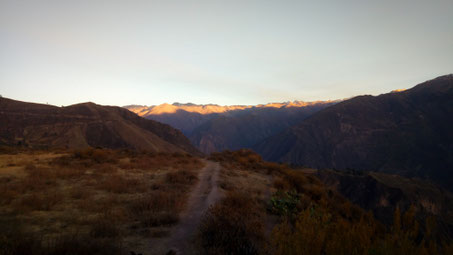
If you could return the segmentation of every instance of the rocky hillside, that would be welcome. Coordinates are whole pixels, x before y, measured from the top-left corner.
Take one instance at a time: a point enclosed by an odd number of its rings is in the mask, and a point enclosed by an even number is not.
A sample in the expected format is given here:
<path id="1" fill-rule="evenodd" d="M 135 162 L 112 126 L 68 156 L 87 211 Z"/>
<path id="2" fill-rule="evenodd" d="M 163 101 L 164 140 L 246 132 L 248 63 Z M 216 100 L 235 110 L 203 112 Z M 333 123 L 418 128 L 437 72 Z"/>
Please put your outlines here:
<path id="1" fill-rule="evenodd" d="M 265 159 L 318 168 L 371 170 L 375 171 L 400 174 L 406 176 L 415 176 L 436 181 L 451 189 L 453 185 L 453 116 L 453 75 L 447 75 L 419 84 L 411 89 L 400 92 L 394 92 L 377 96 L 359 96 L 327 108 L 313 115 L 300 124 L 289 129 L 260 143 L 254 148 L 263 155 Z"/>
<path id="2" fill-rule="evenodd" d="M 127 110 L 119 107 L 102 106 L 91 103 L 86 103 L 62 107 L 22 102 L 0 97 L 0 141 L 0 145 L 13 146 L 24 146 L 32 148 L 79 148 L 90 147 L 123 148 L 161 152 L 181 152 L 198 153 L 187 138 L 179 131 L 165 124 L 142 118 Z"/>

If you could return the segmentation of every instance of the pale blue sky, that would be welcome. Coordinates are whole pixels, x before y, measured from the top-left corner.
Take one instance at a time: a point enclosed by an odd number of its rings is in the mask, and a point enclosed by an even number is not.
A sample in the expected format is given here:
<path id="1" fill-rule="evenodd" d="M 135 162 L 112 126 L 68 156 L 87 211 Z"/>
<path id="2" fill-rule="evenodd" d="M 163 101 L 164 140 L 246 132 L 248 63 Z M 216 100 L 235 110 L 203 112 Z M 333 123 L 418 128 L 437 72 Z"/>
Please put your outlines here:
<path id="1" fill-rule="evenodd" d="M 42 1 L 0 0 L 0 95 L 19 100 L 64 105 L 88 101 L 109 105 L 152 104 L 180 102 L 230 104 L 253 104 L 293 100 L 309 101 L 344 98 L 362 94 L 378 94 L 401 88 L 407 88 L 434 77 L 453 72 L 453 0 L 361 1 L 232 1 L 171 1 L 113 1 L 80 0 L 74 1 Z"/>

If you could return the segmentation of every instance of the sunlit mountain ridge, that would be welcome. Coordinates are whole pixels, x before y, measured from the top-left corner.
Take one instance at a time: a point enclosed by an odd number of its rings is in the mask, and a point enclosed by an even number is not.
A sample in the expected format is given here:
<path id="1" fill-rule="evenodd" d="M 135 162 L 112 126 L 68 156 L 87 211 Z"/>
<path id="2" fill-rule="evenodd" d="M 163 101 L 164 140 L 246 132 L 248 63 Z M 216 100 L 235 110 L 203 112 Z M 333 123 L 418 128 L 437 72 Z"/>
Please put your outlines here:
<path id="1" fill-rule="evenodd" d="M 265 104 L 251 105 L 225 105 L 225 106 L 214 104 L 195 104 L 189 103 L 185 104 L 177 103 L 170 104 L 166 103 L 158 105 L 145 106 L 143 105 L 133 105 L 123 106 L 126 108 L 142 117 L 146 117 L 150 115 L 169 114 L 175 113 L 179 110 L 183 110 L 183 111 L 202 114 L 206 114 L 223 113 L 232 111 L 249 109 L 254 108 L 271 108 L 294 107 L 302 107 L 318 105 L 330 103 L 338 102 L 342 100 L 337 100 L 315 101 L 307 102 L 295 100 L 296 101 L 280 102 L 274 102 Z"/>

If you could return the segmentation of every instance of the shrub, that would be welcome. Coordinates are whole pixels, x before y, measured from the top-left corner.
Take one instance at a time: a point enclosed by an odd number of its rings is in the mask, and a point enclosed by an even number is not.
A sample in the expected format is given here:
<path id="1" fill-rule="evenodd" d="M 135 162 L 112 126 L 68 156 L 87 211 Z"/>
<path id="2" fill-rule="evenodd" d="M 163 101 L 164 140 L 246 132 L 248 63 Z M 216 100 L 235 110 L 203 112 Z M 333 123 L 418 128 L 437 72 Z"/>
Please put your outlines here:
<path id="1" fill-rule="evenodd" d="M 29 255 L 67 255 L 78 254 L 117 255 L 124 254 L 124 250 L 121 246 L 121 240 L 109 238 L 94 238 L 88 235 L 84 235 L 77 231 L 74 233 L 61 234 L 55 237 L 45 237 L 34 234 L 27 233 L 23 231 L 21 223 L 15 219 L 7 219 L 0 218 L 0 229 L 3 229 L 0 233 L 0 255 L 26 254 Z"/>
<path id="2" fill-rule="evenodd" d="M 270 202 L 270 211 L 275 214 L 285 216 L 290 216 L 297 212 L 298 211 L 298 207 L 300 203 L 299 199 L 299 195 L 294 191 L 290 192 L 281 192 L 281 191 L 276 193 L 271 197 Z"/>
<path id="3" fill-rule="evenodd" d="M 264 226 L 261 217 L 261 212 L 256 206 L 255 202 L 251 201 L 249 197 L 244 194 L 234 193 L 228 193 L 226 197 L 218 204 L 210 208 L 204 216 L 200 224 L 198 232 L 198 247 L 201 254 L 259 254 L 263 248 L 265 243 Z"/>
<path id="4" fill-rule="evenodd" d="M 173 211 L 163 211 L 161 212 L 150 212 L 146 214 L 142 215 L 141 219 L 140 217 L 140 223 L 141 221 L 143 227 L 150 227 L 163 226 L 172 225 L 178 222 L 179 220 L 179 214 Z"/>
<path id="5" fill-rule="evenodd" d="M 36 166 L 32 163 L 27 163 L 25 166 L 25 170 L 28 171 L 32 171 L 36 170 Z"/>
<path id="6" fill-rule="evenodd" d="M 69 167 L 61 167 L 54 171 L 55 175 L 56 178 L 63 179 L 76 179 L 81 177 L 85 174 L 85 170 L 84 169 Z"/>
<path id="7" fill-rule="evenodd" d="M 91 236 L 87 235 L 80 234 L 76 232 L 72 234 L 61 235 L 46 242 L 50 245 L 48 245 L 43 247 L 34 254 L 64 255 L 80 254 L 115 255 L 120 255 L 125 253 L 121 240 L 116 238 L 92 238 Z"/>
<path id="8" fill-rule="evenodd" d="M 30 167 L 28 171 L 27 169 L 28 174 L 23 180 L 21 184 L 21 188 L 22 192 L 33 191 L 42 191 L 52 187 L 55 187 L 57 185 L 55 172 L 51 169 L 47 168 L 36 168 L 30 169 Z"/>
<path id="9" fill-rule="evenodd" d="M 143 183 L 143 182 L 138 179 L 134 179 L 126 178 L 120 175 L 107 175 L 99 184 L 98 186 L 99 188 L 110 192 L 122 194 L 120 193 L 139 193 L 143 192 L 147 189 L 146 188 Z"/>
<path id="10" fill-rule="evenodd" d="M 41 244 L 39 239 L 31 235 L 24 232 L 21 225 L 19 221 L 15 218 L 6 217 L 2 215 L 0 218 L 0 229 L 3 231 L 0 231 L 0 255 L 26 254 L 36 254 L 35 251 L 40 248 Z"/>
<path id="11" fill-rule="evenodd" d="M 179 184 L 188 185 L 194 183 L 198 178 L 195 174 L 194 172 L 186 170 L 180 170 L 178 171 L 174 171 L 167 173 L 165 179 L 167 183 L 174 184 Z"/>
<path id="12" fill-rule="evenodd" d="M 182 201 L 179 197 L 177 193 L 169 191 L 166 192 L 162 191 L 155 191 L 139 197 L 130 202 L 129 206 L 129 211 L 132 217 L 141 222 L 143 226 L 147 227 L 152 226 L 168 225 L 176 223 L 179 219 L 179 211 L 182 207 Z"/>
<path id="13" fill-rule="evenodd" d="M 276 189 L 281 190 L 288 190 L 290 189 L 290 185 L 287 180 L 280 177 L 276 177 L 273 183 L 273 185 Z"/>
<path id="14" fill-rule="evenodd" d="M 84 187 L 76 186 L 77 187 L 73 187 L 70 191 L 70 197 L 73 199 L 86 199 L 91 196 L 91 190 Z"/>
<path id="15" fill-rule="evenodd" d="M 263 168 L 267 170 L 267 174 L 280 173 L 288 169 L 288 166 L 283 164 L 280 164 L 272 162 L 265 162 L 263 163 L 262 164 Z"/>
<path id="16" fill-rule="evenodd" d="M 232 166 L 237 167 L 244 169 L 259 169 L 263 168 L 262 164 L 264 163 L 260 155 L 249 149 L 242 149 L 235 151 L 229 151 L 227 150 L 220 153 L 212 153 L 209 158 L 209 159 L 220 162 L 225 166 L 230 167 Z"/>
<path id="17" fill-rule="evenodd" d="M 415 212 L 413 207 L 402 216 L 398 208 L 395 212 L 394 221 L 392 226 L 386 230 L 379 227 L 380 226 L 371 215 L 363 214 L 359 220 L 350 220 L 331 214 L 328 209 L 322 206 L 312 206 L 300 212 L 295 223 L 289 221 L 285 221 L 275 227 L 272 233 L 272 238 L 273 254 L 350 254 L 374 254 L 378 255 L 391 254 L 412 254 L 416 255 L 429 254 L 448 254 L 450 247 L 448 243 L 443 243 L 441 247 L 432 234 L 435 228 L 435 224 L 428 218 L 423 232 L 419 224 L 415 219 Z"/>
<path id="18" fill-rule="evenodd" d="M 95 163 L 117 163 L 118 161 L 118 154 L 113 151 L 105 149 L 101 149 L 87 148 L 86 149 L 82 149 L 74 151 L 73 154 L 73 158 L 83 160 L 87 160 L 91 162 L 92 164 Z"/>
<path id="19" fill-rule="evenodd" d="M 147 154 L 141 154 L 135 155 L 127 162 L 121 162 L 120 167 L 124 169 L 134 169 L 149 170 L 167 168 L 183 168 L 189 170 L 193 170 L 201 168 L 203 166 L 203 162 L 198 158 L 192 157 L 191 155 L 178 153 L 174 154 L 163 153 L 153 154 L 145 153 Z"/>
<path id="20" fill-rule="evenodd" d="M 115 222 L 110 219 L 106 215 L 102 215 L 91 224 L 90 236 L 96 238 L 114 238 L 120 236 L 120 232 Z"/>
<path id="21" fill-rule="evenodd" d="M 0 180 L 0 205 L 7 205 L 11 203 L 18 195 L 20 193 L 22 193 L 17 190 L 18 185 L 19 185 L 13 178 L 9 177 L 1 177 Z"/>
<path id="22" fill-rule="evenodd" d="M 300 212 L 293 228 L 291 223 L 286 221 L 276 226 L 272 233 L 272 241 L 274 249 L 274 254 L 283 254 L 287 255 L 296 254 L 367 254 L 370 245 L 373 229 L 364 224 L 352 224 L 343 220 L 335 221 L 331 214 L 326 210 L 320 207 L 310 207 Z"/>
<path id="23" fill-rule="evenodd" d="M 291 170 L 288 169 L 283 172 L 283 176 L 285 179 L 290 185 L 291 189 L 295 189 L 298 193 L 302 193 L 305 191 L 305 187 L 309 182 L 305 174 L 299 171 Z"/>
<path id="24" fill-rule="evenodd" d="M 15 206 L 17 210 L 24 211 L 34 210 L 41 211 L 48 211 L 52 209 L 52 208 L 63 200 L 63 196 L 61 193 L 54 191 L 51 192 L 41 193 L 36 192 L 28 195 L 23 196 Z"/>

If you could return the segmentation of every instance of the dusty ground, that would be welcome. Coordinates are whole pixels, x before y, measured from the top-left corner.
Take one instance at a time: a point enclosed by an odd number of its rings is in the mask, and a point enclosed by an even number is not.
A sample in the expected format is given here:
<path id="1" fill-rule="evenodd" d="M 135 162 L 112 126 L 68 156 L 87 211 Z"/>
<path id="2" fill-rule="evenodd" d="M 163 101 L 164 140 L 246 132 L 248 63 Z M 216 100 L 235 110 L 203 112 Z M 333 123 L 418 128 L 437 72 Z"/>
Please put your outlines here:
<path id="1" fill-rule="evenodd" d="M 199 181 L 189 195 L 186 206 L 181 214 L 179 223 L 173 227 L 168 237 L 164 238 L 150 240 L 151 254 L 164 254 L 171 250 L 178 254 L 193 254 L 194 247 L 192 247 L 192 242 L 203 214 L 205 213 L 210 206 L 215 204 L 222 197 L 222 192 L 218 187 L 219 172 L 221 167 L 218 163 L 210 161 L 206 161 L 206 166 L 199 172 L 198 177 Z"/>

